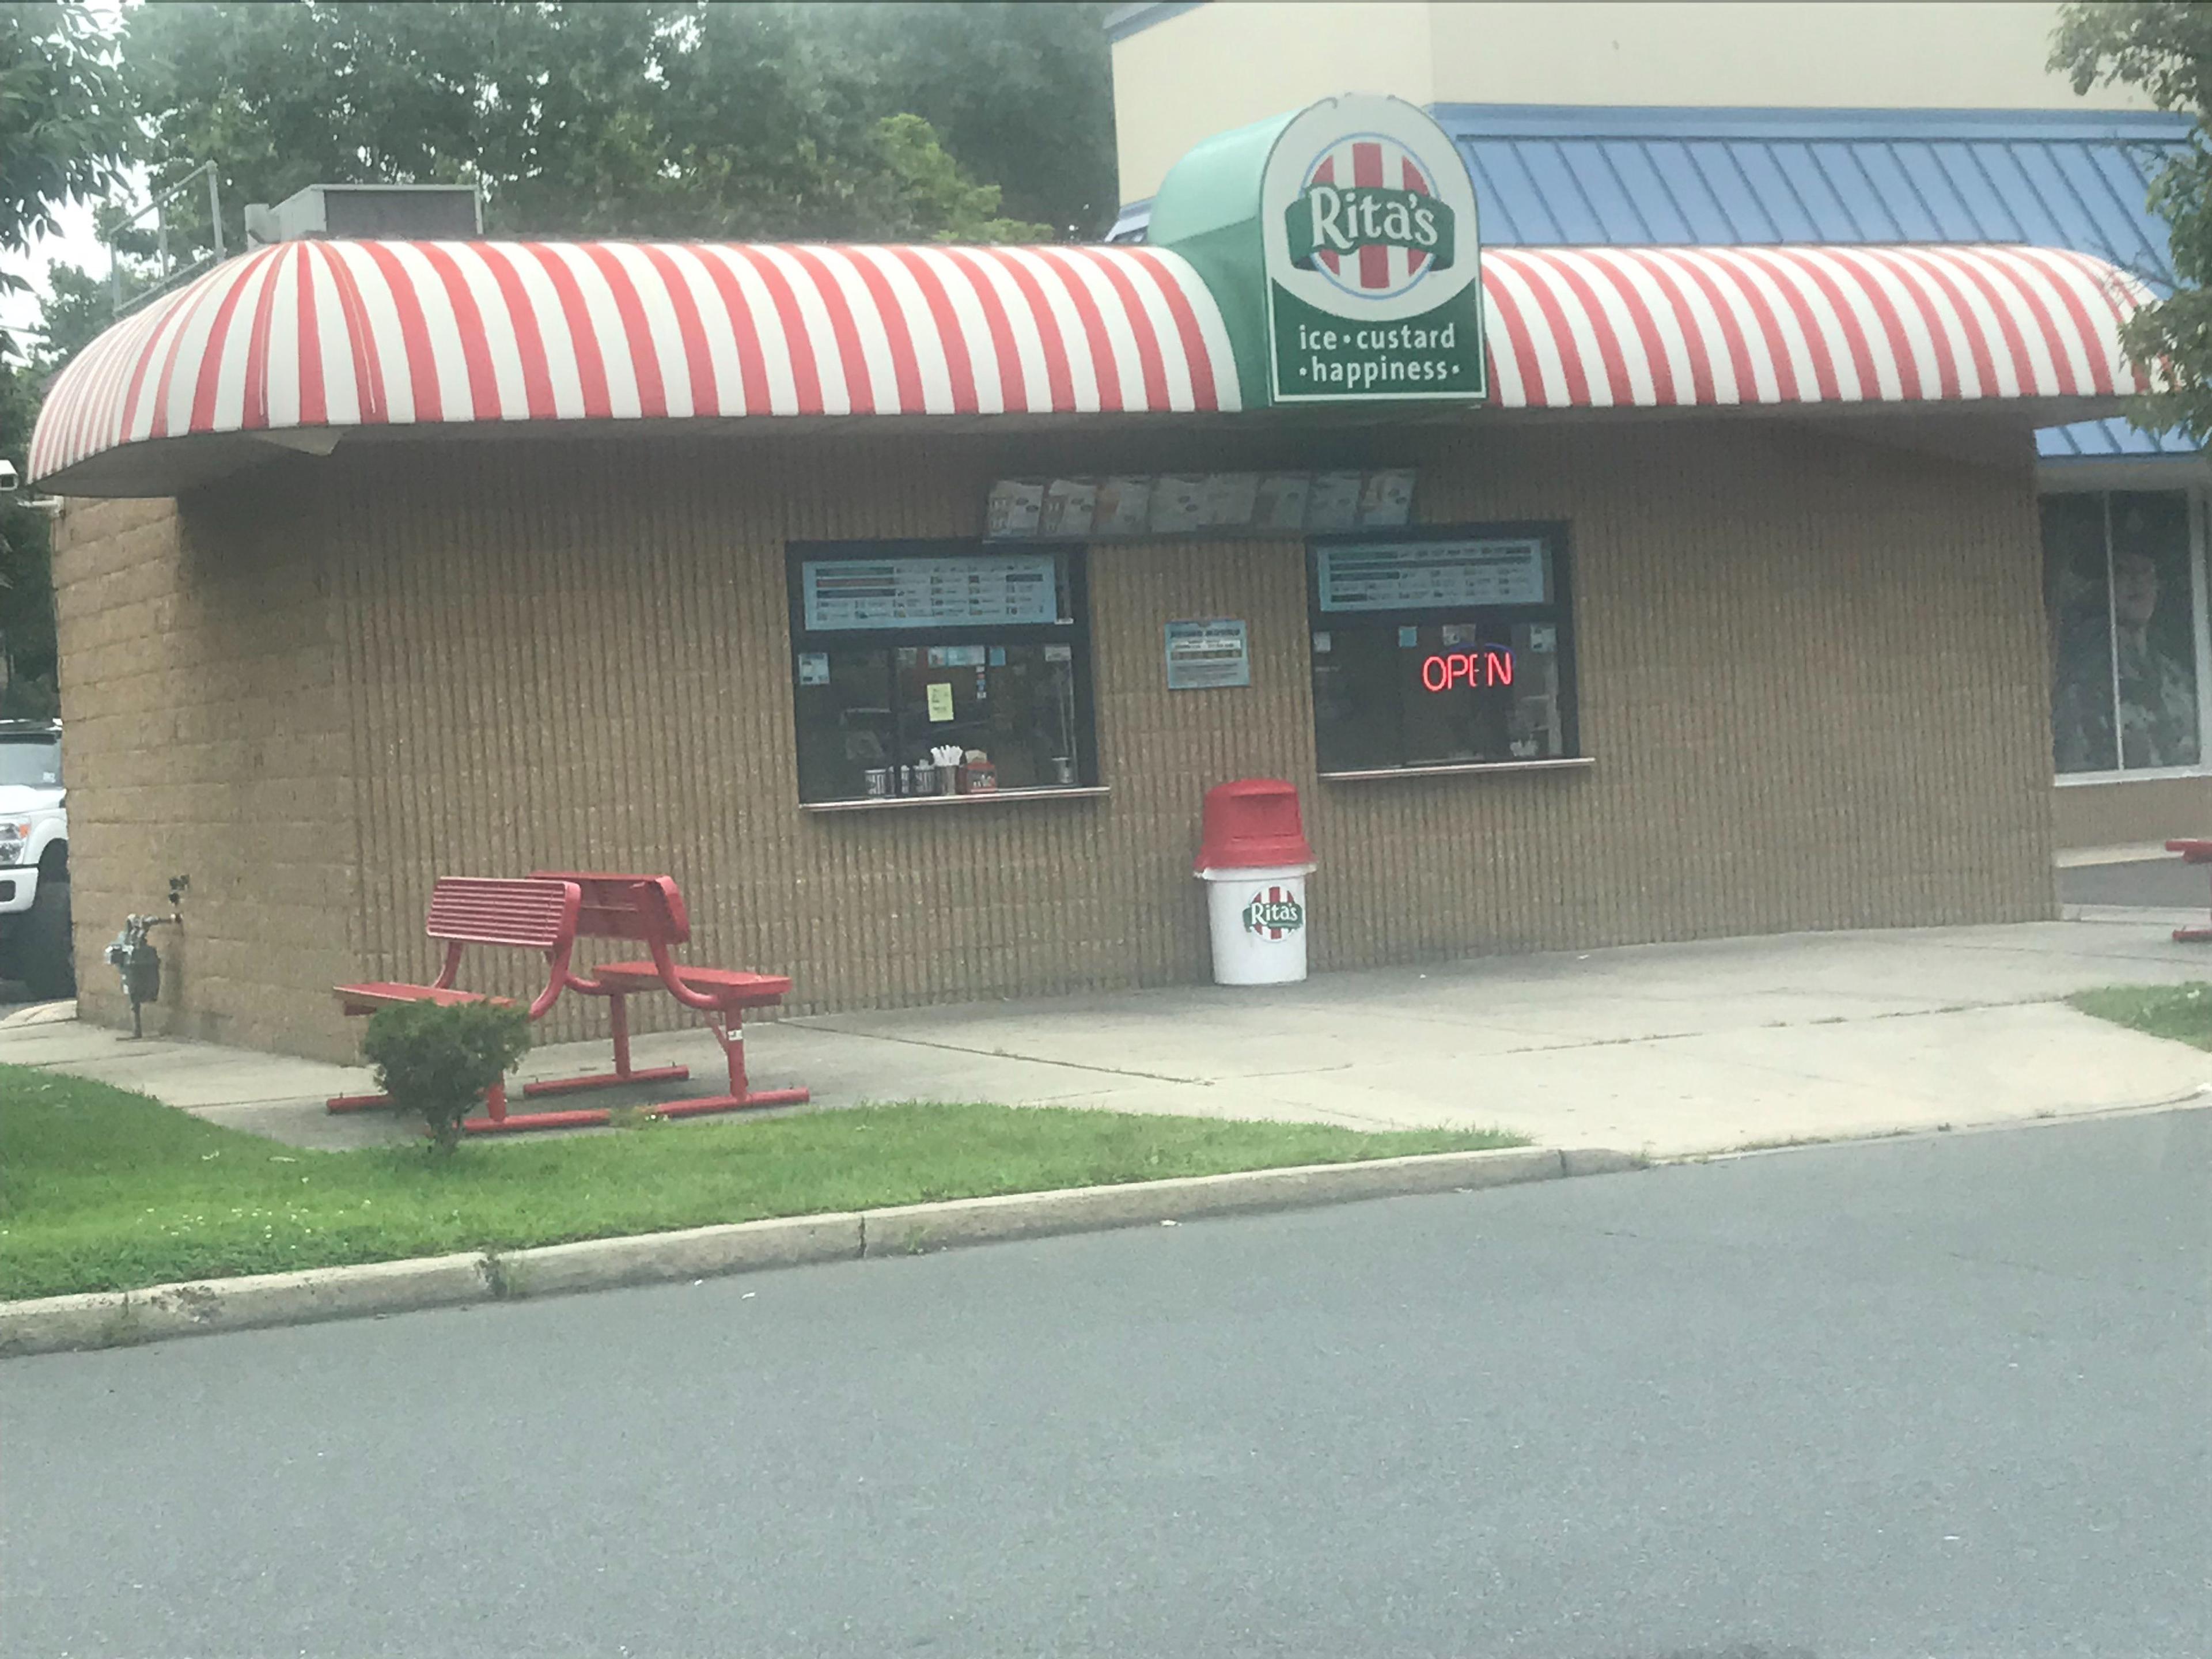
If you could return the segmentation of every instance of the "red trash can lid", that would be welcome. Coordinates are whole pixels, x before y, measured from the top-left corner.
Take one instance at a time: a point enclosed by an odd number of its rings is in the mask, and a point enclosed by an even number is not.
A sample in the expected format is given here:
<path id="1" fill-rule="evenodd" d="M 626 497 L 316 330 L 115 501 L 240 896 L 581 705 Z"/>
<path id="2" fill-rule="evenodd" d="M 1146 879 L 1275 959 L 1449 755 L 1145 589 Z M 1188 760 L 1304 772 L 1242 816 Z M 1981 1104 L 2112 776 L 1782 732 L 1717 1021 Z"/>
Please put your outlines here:
<path id="1" fill-rule="evenodd" d="M 1304 834 L 1297 788 L 1289 782 L 1273 779 L 1243 779 L 1212 787 L 1205 796 L 1202 822 L 1202 844 L 1194 864 L 1194 870 L 1250 868 L 1313 863 L 1315 854 Z"/>

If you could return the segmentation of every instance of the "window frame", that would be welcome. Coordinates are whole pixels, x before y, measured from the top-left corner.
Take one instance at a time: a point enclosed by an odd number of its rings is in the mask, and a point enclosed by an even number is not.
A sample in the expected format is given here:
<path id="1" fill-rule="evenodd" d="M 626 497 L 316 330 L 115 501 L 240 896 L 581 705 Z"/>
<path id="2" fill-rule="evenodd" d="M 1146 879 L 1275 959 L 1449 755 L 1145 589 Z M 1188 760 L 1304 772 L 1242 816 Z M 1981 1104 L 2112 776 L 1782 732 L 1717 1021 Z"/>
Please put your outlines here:
<path id="1" fill-rule="evenodd" d="M 2212 776 L 2212 576 L 2208 575 L 2208 514 L 2212 513 L 2203 485 L 2160 479 L 2131 471 L 2123 475 L 2106 475 L 2101 469 L 2089 477 L 2040 479 L 2037 491 L 2039 521 L 2039 605 L 2049 556 L 2040 533 L 2042 501 L 2056 495 L 2087 495 L 2100 498 L 2103 530 L 2106 615 L 2109 629 L 2113 597 L 2113 545 L 2111 498 L 2113 495 L 2178 494 L 2185 497 L 2189 528 L 2189 568 L 2200 757 L 2196 763 L 2151 768 L 2115 768 L 2070 772 L 2052 769 L 2053 787 L 2063 788 Z M 2048 748 L 2055 740 L 2055 679 L 2044 686 L 2044 714 Z M 2118 730 L 2117 657 L 2113 663 L 2115 732 Z M 2047 638 L 2051 618 L 2045 607 L 2043 617 Z"/>
<path id="2" fill-rule="evenodd" d="M 1093 642 L 1088 592 L 1089 544 L 1079 541 L 1011 547 L 977 537 L 787 541 L 785 559 L 789 660 L 787 666 L 793 711 L 792 780 L 799 806 L 808 811 L 1094 796 L 1104 792 L 1092 683 Z M 801 763 L 797 702 L 803 691 L 816 690 L 799 684 L 799 658 L 804 652 L 875 647 L 891 653 L 900 647 L 952 644 L 1069 645 L 1077 755 L 1075 783 L 958 796 L 837 796 L 809 799 Z M 1064 623 L 947 624 L 811 630 L 805 623 L 805 563 L 898 558 L 1013 557 L 1041 554 L 1066 558 L 1069 621 Z M 888 661 L 887 697 L 896 723 L 896 659 Z"/>
<path id="3" fill-rule="evenodd" d="M 1552 597 L 1543 606 L 1498 605 L 1466 608 L 1502 613 L 1541 610 L 1549 611 L 1559 631 L 1559 690 L 1564 752 L 1554 757 L 1432 763 L 1407 763 L 1339 770 L 1320 769 L 1322 742 L 1318 708 L 1311 712 L 1316 775 L 1322 781 L 1352 782 L 1407 777 L 1579 769 L 1595 763 L 1584 749 L 1580 714 L 1579 634 L 1576 610 L 1571 521 L 1565 520 L 1481 521 L 1449 525 L 1420 525 L 1334 532 L 1304 538 L 1308 624 L 1307 652 L 1309 686 L 1316 662 L 1311 637 L 1316 632 L 1335 633 L 1346 624 L 1395 628 L 1443 621 L 1459 608 L 1432 606 L 1385 611 L 1327 611 L 1322 610 L 1318 553 L 1328 546 L 1470 540 L 1540 540 L 1549 555 Z"/>

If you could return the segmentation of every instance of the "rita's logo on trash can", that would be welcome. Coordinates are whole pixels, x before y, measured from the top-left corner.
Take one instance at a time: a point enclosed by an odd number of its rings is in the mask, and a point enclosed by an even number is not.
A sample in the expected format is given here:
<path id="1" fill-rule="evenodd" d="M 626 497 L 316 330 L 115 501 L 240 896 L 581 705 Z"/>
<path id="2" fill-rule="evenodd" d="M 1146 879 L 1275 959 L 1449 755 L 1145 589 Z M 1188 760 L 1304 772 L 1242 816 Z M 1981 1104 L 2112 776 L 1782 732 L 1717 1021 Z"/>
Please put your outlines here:
<path id="1" fill-rule="evenodd" d="M 1298 902 L 1285 888 L 1270 886 L 1265 892 L 1255 892 L 1241 914 L 1245 931 L 1277 941 L 1303 927 L 1304 911 Z"/>

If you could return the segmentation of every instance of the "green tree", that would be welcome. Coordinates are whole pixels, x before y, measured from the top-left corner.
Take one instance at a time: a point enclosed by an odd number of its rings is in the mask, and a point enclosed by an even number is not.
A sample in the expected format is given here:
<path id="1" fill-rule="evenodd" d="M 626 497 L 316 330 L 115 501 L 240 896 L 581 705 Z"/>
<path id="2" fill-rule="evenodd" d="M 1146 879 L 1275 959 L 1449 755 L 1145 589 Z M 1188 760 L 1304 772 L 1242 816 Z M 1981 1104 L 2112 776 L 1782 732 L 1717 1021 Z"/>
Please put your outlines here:
<path id="1" fill-rule="evenodd" d="M 98 19 L 79 8 L 59 3 L 0 4 L 0 248 L 21 252 L 34 237 L 58 229 L 57 213 L 64 204 L 102 195 L 114 184 L 134 137 L 125 100 Z M 0 717 L 54 713 L 54 639 L 48 521 L 15 496 L 0 497 L 0 664 L 7 670 L 0 693 Z M 21 474 L 40 398 L 31 374 L 14 360 L 21 348 L 9 332 L 0 329 L 0 451 Z M 0 295 L 23 293 L 27 285 L 11 273 L 0 272 Z"/>
<path id="2" fill-rule="evenodd" d="M 2146 399 L 2135 418 L 2151 430 L 2181 425 L 2201 441 L 2212 441 L 2212 7 L 2191 3 L 2079 3 L 2063 6 L 2051 65 L 2069 74 L 2077 92 L 2112 83 L 2137 87 L 2160 108 L 2196 117 L 2185 145 L 2168 154 L 2151 187 L 2150 205 L 2169 225 L 2175 290 L 2135 314 L 2123 337 L 2137 362 L 2160 364 L 2170 389 Z"/>
<path id="3" fill-rule="evenodd" d="M 46 272 L 48 291 L 40 305 L 40 326 L 43 336 L 32 356 L 34 368 L 45 374 L 56 371 L 101 332 L 114 320 L 109 284 L 102 278 L 74 265 L 58 261 L 49 261 Z"/>
<path id="4" fill-rule="evenodd" d="M 1030 240 L 1054 234 L 1058 223 L 1005 216 L 975 193 L 993 185 L 957 147 L 890 118 L 913 115 L 923 93 L 991 145 L 994 160 L 1018 162 L 1037 201 L 1089 199 L 1101 164 L 1110 173 L 1110 124 L 1082 182 L 1054 195 L 1037 181 L 1040 155 L 1067 153 L 1073 141 L 1055 127 L 1025 148 L 1016 135 L 985 133 L 973 114 L 975 99 L 945 95 L 955 69 L 944 60 L 958 32 L 917 15 L 903 21 L 936 45 L 919 56 L 937 89 L 908 88 L 898 75 L 894 13 L 973 13 L 971 35 L 999 25 L 1014 43 L 1051 33 L 1012 15 L 1095 8 L 860 8 L 781 4 L 357 3 L 304 0 L 281 7 L 150 3 L 129 14 L 123 50 L 124 73 L 149 123 L 155 180 L 166 184 L 206 161 L 220 165 L 233 245 L 246 201 L 276 202 L 310 182 L 477 181 L 484 191 L 488 228 L 499 234 L 884 239 L 986 234 Z M 1030 52 L 1023 70 L 1035 119 L 1054 121 L 1043 63 L 1096 81 L 1059 101 L 1098 112 L 1107 96 L 1103 56 Z"/>
<path id="5" fill-rule="evenodd" d="M 927 120 L 964 166 L 1002 187 L 1006 211 L 1018 218 L 1049 222 L 1063 238 L 1088 239 L 1102 234 L 1118 210 L 1110 56 L 1104 25 L 1109 5 L 1065 3 L 874 3 L 808 8 L 816 27 L 831 29 L 842 40 L 848 62 L 866 82 L 867 103 L 879 116 L 908 112 Z"/>
<path id="6" fill-rule="evenodd" d="M 66 204 L 100 197 L 112 187 L 130 150 L 133 132 L 119 79 L 108 60 L 110 42 L 95 17 L 78 7 L 47 0 L 41 3 L 0 4 L 0 249 L 21 252 L 34 237 L 58 230 L 57 211 Z M 0 271 L 0 295 L 21 293 L 27 288 L 21 277 Z M 15 343 L 0 331 L 0 356 L 9 354 Z"/>

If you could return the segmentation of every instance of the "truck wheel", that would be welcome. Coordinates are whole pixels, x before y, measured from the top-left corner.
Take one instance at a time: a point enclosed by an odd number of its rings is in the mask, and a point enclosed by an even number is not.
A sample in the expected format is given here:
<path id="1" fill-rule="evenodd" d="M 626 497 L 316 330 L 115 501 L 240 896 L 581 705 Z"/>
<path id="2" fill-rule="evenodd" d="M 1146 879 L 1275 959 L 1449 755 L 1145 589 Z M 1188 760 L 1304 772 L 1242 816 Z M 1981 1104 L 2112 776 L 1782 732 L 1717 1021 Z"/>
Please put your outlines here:
<path id="1" fill-rule="evenodd" d="M 30 910 L 22 915 L 18 954 L 22 981 L 34 1000 L 58 1000 L 75 995 L 75 984 L 70 883 L 65 879 L 42 879 Z"/>

